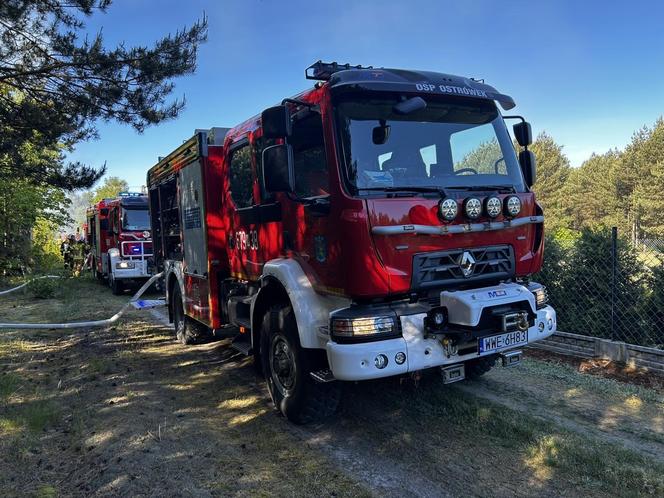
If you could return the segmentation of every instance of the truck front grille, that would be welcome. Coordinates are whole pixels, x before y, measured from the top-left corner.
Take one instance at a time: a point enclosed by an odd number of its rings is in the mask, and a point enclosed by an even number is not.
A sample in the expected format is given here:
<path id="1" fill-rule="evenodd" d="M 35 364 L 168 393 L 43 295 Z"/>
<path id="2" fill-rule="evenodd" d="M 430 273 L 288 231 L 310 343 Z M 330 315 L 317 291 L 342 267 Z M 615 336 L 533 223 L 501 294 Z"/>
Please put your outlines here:
<path id="1" fill-rule="evenodd" d="M 470 287 L 478 284 L 495 282 L 512 278 L 515 271 L 515 263 L 513 250 L 510 245 L 498 245 L 487 247 L 464 249 L 418 254 L 414 256 L 411 286 L 412 290 L 424 290 L 434 288 Z"/>

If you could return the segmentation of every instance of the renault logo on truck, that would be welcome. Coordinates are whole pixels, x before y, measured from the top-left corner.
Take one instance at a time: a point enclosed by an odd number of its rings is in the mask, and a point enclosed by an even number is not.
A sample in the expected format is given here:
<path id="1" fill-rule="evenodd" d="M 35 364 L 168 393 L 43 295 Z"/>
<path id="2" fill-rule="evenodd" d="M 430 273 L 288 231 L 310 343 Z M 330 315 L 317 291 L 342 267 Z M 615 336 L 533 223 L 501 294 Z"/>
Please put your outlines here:
<path id="1" fill-rule="evenodd" d="M 474 258 L 470 252 L 464 251 L 460 257 L 459 256 L 458 264 L 465 278 L 466 277 L 470 277 L 473 273 L 476 262 Z"/>

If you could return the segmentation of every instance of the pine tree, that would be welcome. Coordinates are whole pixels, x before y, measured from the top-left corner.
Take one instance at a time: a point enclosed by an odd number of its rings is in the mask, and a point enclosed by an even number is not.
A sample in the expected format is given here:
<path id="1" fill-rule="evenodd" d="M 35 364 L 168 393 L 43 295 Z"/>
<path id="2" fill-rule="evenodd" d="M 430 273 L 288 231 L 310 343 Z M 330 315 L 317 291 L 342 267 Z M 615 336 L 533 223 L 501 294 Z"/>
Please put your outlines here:
<path id="1" fill-rule="evenodd" d="M 547 228 L 555 230 L 560 227 L 568 226 L 569 217 L 572 207 L 569 201 L 569 197 L 566 193 L 567 180 L 571 170 L 568 158 L 564 154 L 561 146 L 556 143 L 553 138 L 543 131 L 529 148 L 535 154 L 537 163 L 537 178 L 533 189 L 544 209 Z"/>
<path id="2" fill-rule="evenodd" d="M 0 174 L 22 178 L 67 189 L 88 188 L 104 174 L 104 168 L 97 169 L 81 164 L 65 164 L 64 152 L 71 149 L 76 143 L 97 136 L 95 123 L 98 119 L 115 120 L 132 126 L 139 132 L 149 126 L 177 116 L 184 106 L 184 100 L 167 101 L 173 89 L 172 79 L 195 71 L 198 45 L 206 39 L 206 18 L 196 22 L 189 28 L 164 37 L 150 47 L 105 46 L 101 31 L 91 39 L 81 37 L 85 19 L 94 13 L 105 13 L 111 0 L 3 0 L 0 4 Z M 49 160 L 26 161 L 25 148 L 56 154 Z M 33 159 L 40 159 L 38 154 L 33 154 Z"/>

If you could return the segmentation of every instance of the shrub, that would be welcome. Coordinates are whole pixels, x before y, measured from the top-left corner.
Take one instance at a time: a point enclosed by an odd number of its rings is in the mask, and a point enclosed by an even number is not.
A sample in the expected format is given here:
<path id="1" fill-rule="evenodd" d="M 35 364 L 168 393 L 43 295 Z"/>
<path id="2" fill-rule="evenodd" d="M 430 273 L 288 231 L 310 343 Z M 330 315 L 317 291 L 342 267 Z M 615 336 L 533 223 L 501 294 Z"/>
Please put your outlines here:
<path id="1" fill-rule="evenodd" d="M 35 280 L 31 281 L 27 286 L 28 291 L 31 293 L 34 298 L 39 299 L 48 299 L 54 297 L 58 284 L 55 279 L 45 278 Z"/>

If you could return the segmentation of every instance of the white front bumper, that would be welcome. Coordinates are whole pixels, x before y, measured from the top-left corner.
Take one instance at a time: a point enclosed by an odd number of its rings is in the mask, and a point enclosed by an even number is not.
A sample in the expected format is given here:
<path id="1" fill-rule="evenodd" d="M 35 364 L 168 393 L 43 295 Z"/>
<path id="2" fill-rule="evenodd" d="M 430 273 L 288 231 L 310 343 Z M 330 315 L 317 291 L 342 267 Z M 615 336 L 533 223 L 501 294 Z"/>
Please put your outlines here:
<path id="1" fill-rule="evenodd" d="M 330 340 L 325 344 L 330 368 L 336 379 L 350 381 L 365 380 L 393 376 L 428 368 L 454 364 L 480 357 L 520 348 L 524 346 L 508 347 L 484 353 L 473 352 L 465 355 L 447 355 L 443 346 L 438 339 L 425 337 L 424 320 L 426 313 L 400 316 L 402 337 L 374 342 L 350 344 L 340 344 Z M 536 342 L 552 335 L 557 330 L 556 311 L 550 306 L 545 306 L 536 311 L 536 318 L 533 326 L 528 329 L 528 343 Z M 388 359 L 387 367 L 380 369 L 376 368 L 376 357 L 383 353 Z M 406 361 L 400 365 L 396 364 L 395 357 L 398 352 L 406 353 Z M 496 334 L 502 334 L 497 329 Z"/>
<path id="2" fill-rule="evenodd" d="M 127 279 L 141 279 L 150 277 L 148 270 L 148 264 L 146 260 L 135 260 L 131 261 L 135 264 L 135 268 L 129 268 L 125 269 L 116 267 L 116 263 L 122 261 L 128 261 L 126 260 L 119 260 L 114 261 L 112 270 L 113 272 L 113 277 L 118 280 Z"/>

